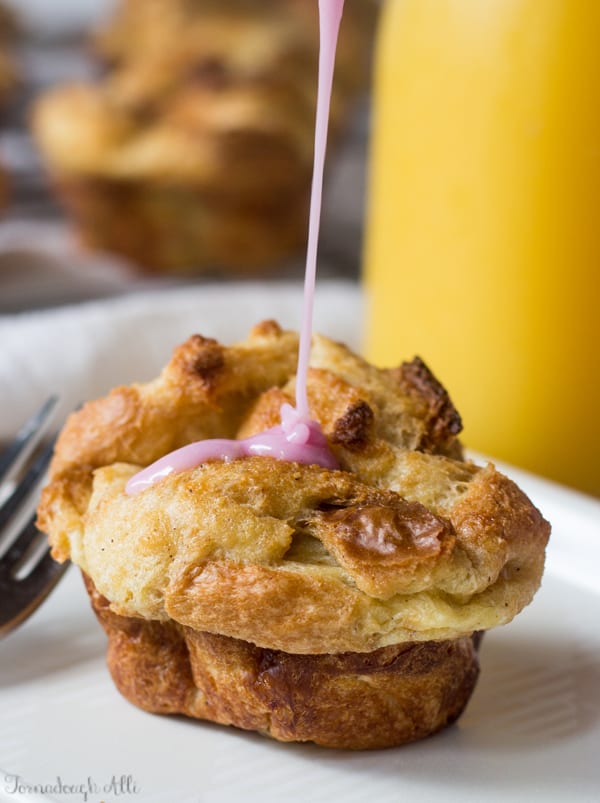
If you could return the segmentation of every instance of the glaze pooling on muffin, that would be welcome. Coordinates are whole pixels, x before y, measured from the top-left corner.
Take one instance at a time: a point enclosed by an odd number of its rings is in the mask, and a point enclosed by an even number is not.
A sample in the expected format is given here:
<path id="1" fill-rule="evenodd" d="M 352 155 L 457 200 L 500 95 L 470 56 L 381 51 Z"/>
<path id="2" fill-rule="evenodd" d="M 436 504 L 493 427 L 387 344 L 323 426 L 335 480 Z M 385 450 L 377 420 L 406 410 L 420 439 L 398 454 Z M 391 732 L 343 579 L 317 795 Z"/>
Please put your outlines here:
<path id="1" fill-rule="evenodd" d="M 211 460 L 221 460 L 226 462 L 252 456 L 266 456 L 281 460 L 311 465 L 318 465 L 324 468 L 338 468 L 338 462 L 329 447 L 327 439 L 318 423 L 306 417 L 302 417 L 292 405 L 286 404 L 281 407 L 281 424 L 248 438 L 236 440 L 224 439 L 212 439 L 195 442 L 166 455 L 131 478 L 126 485 L 126 493 L 132 495 L 141 492 L 156 482 L 174 473 L 189 470 Z"/>
<path id="2" fill-rule="evenodd" d="M 128 480 L 158 458 L 193 441 L 212 438 L 247 439 L 278 424 L 282 403 L 293 404 L 298 338 L 269 321 L 254 328 L 247 341 L 227 347 L 197 335 L 178 347 L 160 376 L 148 384 L 117 388 L 105 398 L 89 403 L 71 417 L 58 441 L 49 485 L 44 491 L 39 511 L 40 528 L 49 534 L 55 557 L 77 562 L 119 615 L 166 622 L 297 654 L 364 652 L 403 642 L 455 639 L 509 622 L 531 600 L 540 583 L 549 525 L 516 486 L 494 470 L 463 462 L 453 426 L 434 426 L 435 377 L 416 384 L 406 382 L 406 371 L 377 369 L 339 343 L 314 335 L 308 389 L 311 416 L 318 421 L 342 470 L 251 456 L 242 460 L 214 461 L 166 477 L 133 497 L 124 493 Z M 440 408 L 444 420 L 455 418 Z"/>
<path id="3" fill-rule="evenodd" d="M 304 302 L 296 381 L 296 410 L 289 404 L 281 406 L 281 423 L 252 437 L 240 440 L 214 439 L 193 443 L 165 456 L 134 476 L 126 485 L 126 494 L 139 493 L 154 483 L 173 473 L 188 470 L 211 460 L 229 461 L 248 456 L 267 456 L 282 460 L 337 469 L 338 464 L 318 423 L 310 418 L 307 391 L 307 381 L 311 342 L 319 230 L 322 201 L 323 180 L 336 47 L 345 0 L 319 0 L 319 11 L 321 39 L 313 173 L 304 292 Z"/>

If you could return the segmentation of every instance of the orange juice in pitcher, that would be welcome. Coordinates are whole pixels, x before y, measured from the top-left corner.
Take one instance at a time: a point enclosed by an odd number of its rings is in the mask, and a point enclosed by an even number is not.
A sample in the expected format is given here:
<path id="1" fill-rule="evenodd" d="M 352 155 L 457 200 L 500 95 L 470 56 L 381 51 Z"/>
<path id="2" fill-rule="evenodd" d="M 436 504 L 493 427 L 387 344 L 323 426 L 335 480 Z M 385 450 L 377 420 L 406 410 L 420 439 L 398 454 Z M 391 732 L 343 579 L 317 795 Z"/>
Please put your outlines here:
<path id="1" fill-rule="evenodd" d="M 365 276 L 369 300 L 366 357 L 390 365 L 401 355 L 419 354 L 442 379 L 466 421 L 464 442 L 471 447 L 600 496 L 600 2 L 550 0 L 387 0 L 382 18 L 377 51 Z"/>

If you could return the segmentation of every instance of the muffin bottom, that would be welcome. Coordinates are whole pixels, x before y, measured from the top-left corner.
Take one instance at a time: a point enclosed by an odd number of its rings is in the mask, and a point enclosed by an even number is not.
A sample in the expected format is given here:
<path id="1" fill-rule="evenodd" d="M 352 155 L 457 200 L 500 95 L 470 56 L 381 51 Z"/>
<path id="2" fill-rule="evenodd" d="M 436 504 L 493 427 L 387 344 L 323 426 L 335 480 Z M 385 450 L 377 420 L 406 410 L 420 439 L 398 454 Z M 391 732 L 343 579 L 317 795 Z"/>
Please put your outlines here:
<path id="1" fill-rule="evenodd" d="M 385 647 L 370 653 L 299 655 L 261 648 L 239 639 L 192 630 L 171 622 L 158 622 L 120 616 L 110 610 L 108 601 L 96 590 L 91 580 L 83 575 L 93 608 L 108 637 L 107 663 L 114 682 L 121 694 L 136 706 L 153 713 L 178 714 L 259 732 L 281 741 L 311 741 L 330 748 L 367 749 L 390 747 L 425 738 L 452 723 L 460 716 L 473 691 L 478 675 L 478 634 L 450 641 L 407 643 Z"/>

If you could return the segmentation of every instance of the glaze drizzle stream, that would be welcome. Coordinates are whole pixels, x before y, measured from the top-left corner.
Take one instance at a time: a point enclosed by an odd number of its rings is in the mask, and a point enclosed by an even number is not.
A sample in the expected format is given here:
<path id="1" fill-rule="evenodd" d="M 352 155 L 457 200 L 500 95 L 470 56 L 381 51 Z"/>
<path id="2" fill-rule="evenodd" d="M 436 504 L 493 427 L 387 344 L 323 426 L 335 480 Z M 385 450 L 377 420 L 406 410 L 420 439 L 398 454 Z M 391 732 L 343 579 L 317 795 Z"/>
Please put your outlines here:
<path id="1" fill-rule="evenodd" d="M 154 483 L 173 473 L 192 469 L 210 460 L 229 461 L 252 455 L 270 456 L 282 460 L 307 464 L 316 464 L 326 468 L 337 468 L 338 464 L 318 423 L 310 419 L 307 395 L 307 380 L 312 330 L 318 243 L 322 200 L 323 178 L 327 140 L 329 115 L 337 40 L 345 0 L 319 0 L 320 41 L 318 93 L 316 118 L 314 158 L 304 290 L 303 311 L 296 380 L 296 409 L 287 403 L 281 407 L 281 424 L 244 440 L 212 439 L 192 443 L 166 455 L 132 477 L 127 484 L 126 493 L 132 495 L 139 493 Z"/>

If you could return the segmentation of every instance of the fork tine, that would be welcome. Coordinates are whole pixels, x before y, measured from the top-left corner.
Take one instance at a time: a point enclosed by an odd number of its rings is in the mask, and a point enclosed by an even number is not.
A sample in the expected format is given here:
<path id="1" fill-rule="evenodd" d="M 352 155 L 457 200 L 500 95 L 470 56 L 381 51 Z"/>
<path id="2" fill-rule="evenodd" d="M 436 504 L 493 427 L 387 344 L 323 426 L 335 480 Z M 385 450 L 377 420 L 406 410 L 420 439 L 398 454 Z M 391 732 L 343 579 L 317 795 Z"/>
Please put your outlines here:
<path id="1" fill-rule="evenodd" d="M 27 618 L 42 603 L 68 568 L 70 563 L 60 564 L 53 560 L 47 542 L 35 525 L 36 515 L 25 518 L 28 502 L 32 503 L 53 454 L 55 440 L 39 449 L 39 445 L 57 401 L 57 397 L 50 397 L 36 414 L 22 427 L 15 440 L 0 457 L 0 486 L 6 479 L 18 476 L 11 493 L 0 505 L 0 637 L 8 633 Z M 27 460 L 29 464 L 27 470 L 21 470 Z M 36 449 L 39 453 L 30 459 Z"/>
<path id="2" fill-rule="evenodd" d="M 0 574 L 0 598 L 2 602 L 0 609 L 0 637 L 7 634 L 31 615 L 50 593 L 70 566 L 68 561 L 62 564 L 57 563 L 51 556 L 49 547 L 42 559 L 38 562 L 32 572 L 20 581 L 16 582 L 11 578 Z"/>
<path id="3" fill-rule="evenodd" d="M 0 507 L 0 531 L 17 511 L 24 500 L 28 498 L 39 479 L 43 476 L 50 462 L 53 453 L 55 438 L 42 452 L 30 468 L 20 483 L 15 487 L 13 491 Z"/>
<path id="4" fill-rule="evenodd" d="M 26 524 L 8 550 L 5 552 L 0 561 L 0 575 L 4 573 L 12 574 L 14 569 L 27 553 L 30 547 L 38 536 L 43 536 L 35 525 L 36 517 L 35 513 Z"/>
<path id="5" fill-rule="evenodd" d="M 48 547 L 29 574 L 20 581 L 24 593 L 35 594 L 35 599 L 42 599 L 46 597 L 70 565 L 69 560 L 62 563 L 57 562 L 51 555 L 50 547 Z"/>
<path id="6" fill-rule="evenodd" d="M 50 396 L 36 413 L 22 426 L 15 439 L 0 455 L 0 485 L 7 477 L 31 452 L 38 442 L 44 430 L 44 426 L 47 422 L 58 401 L 58 396 Z"/>

